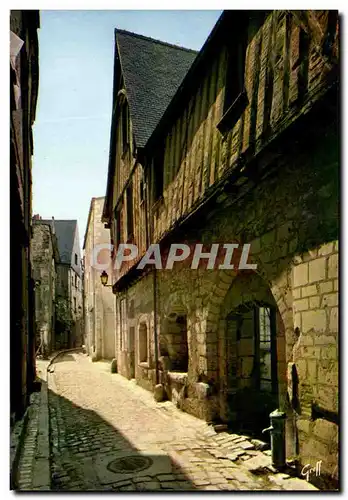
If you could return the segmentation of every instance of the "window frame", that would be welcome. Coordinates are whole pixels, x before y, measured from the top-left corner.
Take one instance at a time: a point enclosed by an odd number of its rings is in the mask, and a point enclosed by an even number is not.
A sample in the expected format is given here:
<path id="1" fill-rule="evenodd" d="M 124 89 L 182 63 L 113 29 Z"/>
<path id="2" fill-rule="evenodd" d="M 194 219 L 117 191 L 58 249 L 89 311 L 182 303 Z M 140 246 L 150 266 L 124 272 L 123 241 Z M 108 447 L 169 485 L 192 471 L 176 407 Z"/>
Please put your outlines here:
<path id="1" fill-rule="evenodd" d="M 147 322 L 142 320 L 139 324 L 138 329 L 138 362 L 139 366 L 144 366 L 148 367 L 149 365 L 150 360 L 149 351 L 149 326 Z M 140 336 L 142 335 L 144 331 L 142 327 L 145 327 L 146 335 L 146 359 L 142 359 L 145 357 L 140 355 L 143 353 L 141 351 L 143 344 L 144 343 L 140 341 Z"/>
<path id="2" fill-rule="evenodd" d="M 165 149 L 163 145 L 158 147 L 155 152 L 153 157 L 152 166 L 153 179 L 152 186 L 152 190 L 153 204 L 155 205 L 163 199 L 164 185 L 164 165 Z"/>
<path id="3" fill-rule="evenodd" d="M 131 180 L 130 182 L 126 189 L 126 194 L 127 226 L 127 241 L 128 243 L 134 240 L 134 223 L 133 202 L 133 184 Z"/>
<path id="4" fill-rule="evenodd" d="M 231 130 L 243 113 L 249 103 L 245 86 L 245 78 L 246 56 L 248 44 L 248 29 L 246 26 L 237 41 L 233 40 L 226 44 L 227 56 L 227 63 L 225 79 L 224 101 L 223 108 L 223 114 L 217 126 L 218 129 L 223 136 Z M 234 77 L 237 72 L 237 78 Z"/>
<path id="5" fill-rule="evenodd" d="M 262 389 L 261 386 L 261 364 L 260 351 L 264 351 L 266 350 L 261 348 L 260 333 L 260 313 L 261 309 L 269 309 L 270 333 L 270 338 L 269 343 L 270 347 L 271 367 L 270 365 L 271 375 L 271 393 L 277 394 L 278 383 L 277 362 L 276 339 L 276 308 L 273 306 L 265 303 L 261 303 L 254 307 L 254 322 L 255 326 L 254 328 L 255 350 L 255 359 L 257 366 L 257 389 L 261 391 L 267 389 Z"/>
<path id="6" fill-rule="evenodd" d="M 235 322 L 236 334 L 236 343 L 241 339 L 241 331 L 246 311 L 244 307 L 253 311 L 253 319 L 254 325 L 253 329 L 254 341 L 254 365 L 256 370 L 255 373 L 255 388 L 260 391 L 270 392 L 276 396 L 278 393 L 278 381 L 277 358 L 277 350 L 276 339 L 277 335 L 276 324 L 276 319 L 277 311 L 276 307 L 267 303 L 260 302 L 256 305 L 241 304 L 227 315 L 227 319 Z M 271 371 L 271 390 L 263 389 L 261 387 L 261 379 L 260 351 L 264 349 L 260 349 L 260 308 L 270 309 L 270 335 Z M 236 380 L 236 375 L 233 375 L 231 381 Z M 228 358 L 226 358 L 226 362 L 228 362 Z"/>

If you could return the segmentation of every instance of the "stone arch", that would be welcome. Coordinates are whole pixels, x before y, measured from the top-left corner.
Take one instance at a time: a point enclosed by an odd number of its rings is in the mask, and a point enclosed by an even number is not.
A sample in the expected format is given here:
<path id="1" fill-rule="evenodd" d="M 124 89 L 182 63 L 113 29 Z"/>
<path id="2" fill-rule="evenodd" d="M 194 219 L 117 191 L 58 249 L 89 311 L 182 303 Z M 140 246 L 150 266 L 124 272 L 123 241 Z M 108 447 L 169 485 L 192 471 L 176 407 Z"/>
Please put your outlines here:
<path id="1" fill-rule="evenodd" d="M 290 337 L 287 344 L 293 342 L 293 321 L 291 285 L 291 270 L 289 269 L 275 279 L 270 280 L 264 266 L 253 255 L 253 263 L 257 263 L 257 271 L 219 270 L 217 274 L 207 305 L 207 314 L 205 334 L 207 347 L 206 366 L 207 378 L 219 385 L 220 394 L 223 394 L 226 375 L 224 371 L 224 344 L 222 340 L 225 334 L 225 326 L 223 314 L 223 305 L 227 295 L 232 288 L 234 283 L 238 283 L 242 276 L 257 276 L 268 289 L 270 302 L 272 302 L 277 311 L 277 356 L 279 353 L 278 368 L 278 384 L 279 406 L 283 408 L 287 407 L 287 395 L 286 368 L 290 350 L 286 348 L 286 336 Z M 222 401 L 222 396 L 219 403 L 221 419 L 226 417 L 226 410 Z"/>
<path id="2" fill-rule="evenodd" d="M 188 309 L 179 292 L 174 292 L 169 297 L 164 306 L 160 324 L 159 346 L 160 356 L 160 361 L 166 371 L 188 372 L 189 353 L 188 342 Z"/>
<path id="3" fill-rule="evenodd" d="M 209 351 L 207 348 L 207 372 L 214 372 L 216 363 L 214 360 L 218 354 L 218 337 L 220 317 L 220 309 L 227 293 L 234 281 L 242 273 L 235 270 L 219 270 L 210 294 L 207 306 L 206 323 L 206 341 L 209 346 Z M 291 277 L 291 269 L 284 271 L 276 278 L 270 280 L 265 267 L 257 257 L 253 256 L 251 261 L 257 265 L 256 271 L 250 270 L 242 271 L 243 274 L 256 274 L 267 284 L 272 294 L 283 323 L 284 334 L 286 334 L 289 345 L 293 346 L 296 340 L 294 333 L 294 326 L 292 306 Z M 292 356 L 288 355 L 289 359 Z"/>

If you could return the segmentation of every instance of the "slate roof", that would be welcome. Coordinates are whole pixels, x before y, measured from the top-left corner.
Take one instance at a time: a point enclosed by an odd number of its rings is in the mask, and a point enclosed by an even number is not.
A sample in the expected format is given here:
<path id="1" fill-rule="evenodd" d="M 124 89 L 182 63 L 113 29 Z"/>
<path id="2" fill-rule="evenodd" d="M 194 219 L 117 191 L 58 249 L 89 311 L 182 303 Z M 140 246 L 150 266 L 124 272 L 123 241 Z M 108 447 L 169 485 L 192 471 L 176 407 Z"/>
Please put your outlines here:
<path id="1" fill-rule="evenodd" d="M 72 252 L 75 238 L 75 234 L 77 225 L 77 220 L 45 220 L 42 219 L 34 222 L 39 222 L 53 226 L 54 222 L 54 228 L 57 239 L 60 258 L 61 263 L 65 263 L 70 265 L 72 261 Z"/>
<path id="2" fill-rule="evenodd" d="M 183 108 L 196 90 L 199 85 L 207 67 L 216 56 L 216 48 L 226 44 L 226 33 L 228 38 L 240 28 L 253 11 L 244 11 L 224 10 L 220 16 L 197 56 L 184 77 L 181 84 L 163 113 L 147 142 L 145 150 L 145 154 L 155 147 L 158 142 L 162 140 L 172 125 L 176 117 L 181 114 Z"/>
<path id="3" fill-rule="evenodd" d="M 116 29 L 115 33 L 118 52 L 128 98 L 131 118 L 137 147 L 144 147 L 148 139 L 152 133 L 195 59 L 198 52 L 123 30 Z"/>

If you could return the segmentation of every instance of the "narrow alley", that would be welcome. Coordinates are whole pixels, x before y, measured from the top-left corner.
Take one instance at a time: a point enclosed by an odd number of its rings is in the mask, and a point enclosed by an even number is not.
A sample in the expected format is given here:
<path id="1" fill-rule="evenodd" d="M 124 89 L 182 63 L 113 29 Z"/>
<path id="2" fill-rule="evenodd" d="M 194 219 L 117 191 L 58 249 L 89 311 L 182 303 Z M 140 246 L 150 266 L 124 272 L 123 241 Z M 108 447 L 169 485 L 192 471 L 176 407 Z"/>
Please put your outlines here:
<path id="1" fill-rule="evenodd" d="M 264 443 L 241 436 L 224 432 L 217 433 L 206 423 L 179 410 L 169 401 L 156 403 L 150 393 L 119 375 L 110 373 L 110 362 L 91 363 L 86 354 L 68 353 L 57 358 L 50 367 L 48 373 L 48 393 L 51 457 L 51 490 L 72 491 L 92 491 L 221 490 L 317 490 L 314 486 L 304 479 L 299 479 L 290 469 L 285 473 L 272 472 L 270 451 L 257 449 L 264 448 Z M 34 460 L 23 456 L 20 464 L 19 490 L 42 489 L 32 485 Z M 38 360 L 38 369 L 44 377 L 48 363 Z M 29 432 L 26 439 L 33 442 L 33 435 Z"/>

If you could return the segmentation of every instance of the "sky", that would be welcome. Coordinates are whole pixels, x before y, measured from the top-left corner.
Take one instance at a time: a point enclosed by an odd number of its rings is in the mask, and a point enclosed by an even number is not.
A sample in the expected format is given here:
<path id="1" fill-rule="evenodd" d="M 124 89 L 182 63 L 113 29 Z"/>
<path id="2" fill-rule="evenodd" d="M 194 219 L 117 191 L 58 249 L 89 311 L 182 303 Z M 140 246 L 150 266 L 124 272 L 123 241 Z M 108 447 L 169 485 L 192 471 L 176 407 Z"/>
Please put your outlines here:
<path id="1" fill-rule="evenodd" d="M 85 232 L 91 198 L 105 196 L 107 175 L 111 120 L 114 46 L 114 27 L 123 29 L 196 50 L 201 49 L 222 11 L 136 11 L 57 11 L 41 10 L 39 37 L 39 94 L 34 128 L 33 183 L 33 214 L 40 214 L 42 218 L 77 219 L 81 246 Z"/>

